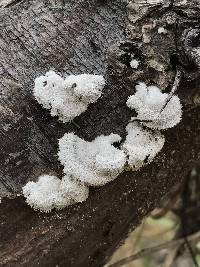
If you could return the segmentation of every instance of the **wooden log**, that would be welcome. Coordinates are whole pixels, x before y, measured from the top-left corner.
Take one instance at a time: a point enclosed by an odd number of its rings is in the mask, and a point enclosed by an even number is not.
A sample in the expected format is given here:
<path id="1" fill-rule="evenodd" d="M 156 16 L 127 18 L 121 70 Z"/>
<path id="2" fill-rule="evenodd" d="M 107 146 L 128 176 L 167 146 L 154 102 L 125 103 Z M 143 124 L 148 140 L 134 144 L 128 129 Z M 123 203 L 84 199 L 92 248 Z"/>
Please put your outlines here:
<path id="1" fill-rule="evenodd" d="M 183 118 L 178 127 L 165 131 L 166 141 L 164 148 L 152 163 L 136 172 L 125 172 L 114 181 L 102 187 L 90 189 L 90 195 L 87 201 L 60 211 L 54 211 L 49 214 L 42 214 L 29 208 L 21 195 L 21 188 L 28 180 L 36 180 L 40 174 L 51 173 L 62 176 L 62 168 L 57 158 L 57 141 L 64 133 L 72 131 L 85 140 L 93 140 L 96 136 L 113 132 L 125 137 L 126 133 L 125 127 L 135 113 L 126 107 L 127 97 L 135 91 L 135 86 L 138 80 L 156 83 L 164 90 L 171 86 L 175 74 L 172 54 L 179 51 L 176 33 L 182 34 L 186 28 L 196 26 L 200 17 L 198 3 L 192 0 L 187 8 L 176 2 L 165 7 L 161 1 L 160 5 L 151 7 L 147 13 L 141 12 L 136 22 L 132 22 L 137 9 L 134 5 L 142 1 L 130 1 L 129 5 L 123 0 L 104 1 L 100 0 L 34 1 L 8 1 L 0 10 L 0 146 L 0 192 L 3 197 L 0 210 L 0 266 L 102 266 L 131 229 L 135 228 L 172 188 L 183 181 L 194 162 L 198 161 L 200 156 L 199 151 L 200 132 L 199 119 L 199 78 L 182 80 L 178 93 L 183 104 Z M 64 75 L 69 74 L 91 73 L 102 74 L 106 77 L 107 83 L 102 97 L 97 103 L 90 105 L 87 111 L 75 119 L 73 123 L 61 123 L 38 104 L 31 93 L 35 77 L 46 73 L 50 68 Z M 141 67 L 136 71 L 130 67 L 130 54 L 134 54 L 141 60 Z M 157 32 L 159 25 L 165 24 L 170 17 L 172 21 L 168 24 L 168 35 L 161 35 Z M 150 31 L 150 42 L 146 43 L 142 41 L 147 33 L 144 26 Z M 172 18 L 176 19 L 184 25 L 178 29 Z M 161 21 L 154 28 L 152 21 L 157 18 Z"/>

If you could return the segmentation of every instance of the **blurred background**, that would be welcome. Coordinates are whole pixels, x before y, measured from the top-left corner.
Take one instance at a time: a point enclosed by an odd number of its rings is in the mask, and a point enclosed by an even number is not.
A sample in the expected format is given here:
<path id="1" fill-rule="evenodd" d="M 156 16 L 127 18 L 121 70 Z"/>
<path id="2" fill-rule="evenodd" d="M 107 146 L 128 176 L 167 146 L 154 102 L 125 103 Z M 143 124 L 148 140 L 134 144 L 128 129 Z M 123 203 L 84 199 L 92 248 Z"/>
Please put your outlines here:
<path id="1" fill-rule="evenodd" d="M 130 233 L 124 244 L 119 247 L 110 260 L 104 267 L 118 267 L 122 266 L 129 267 L 194 267 L 200 266 L 200 162 L 195 164 L 188 172 L 188 175 L 185 179 L 184 183 L 172 189 L 172 190 L 163 200 L 159 207 L 154 210 L 142 223 L 137 229 Z"/>

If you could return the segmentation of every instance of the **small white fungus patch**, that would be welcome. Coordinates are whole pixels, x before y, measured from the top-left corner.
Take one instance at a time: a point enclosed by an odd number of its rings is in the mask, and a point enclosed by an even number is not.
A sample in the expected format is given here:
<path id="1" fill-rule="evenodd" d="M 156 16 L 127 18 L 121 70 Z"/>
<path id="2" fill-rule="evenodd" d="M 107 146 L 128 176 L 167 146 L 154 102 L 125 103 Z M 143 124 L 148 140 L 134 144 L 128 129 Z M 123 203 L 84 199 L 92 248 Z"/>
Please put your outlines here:
<path id="1" fill-rule="evenodd" d="M 69 75 L 64 79 L 53 71 L 48 71 L 45 76 L 41 76 L 36 78 L 35 82 L 35 86 L 33 90 L 34 95 L 38 102 L 45 108 L 51 110 L 51 116 L 58 116 L 61 121 L 66 122 L 73 120 L 77 116 L 78 116 L 85 111 L 90 103 L 94 103 L 101 96 L 102 90 L 105 85 L 105 81 L 102 75 L 97 75 L 86 74 L 76 75 Z"/>
<path id="2" fill-rule="evenodd" d="M 161 34 L 167 34 L 169 32 L 163 27 L 159 27 L 158 29 L 158 33 Z"/>
<path id="3" fill-rule="evenodd" d="M 126 139 L 122 146 L 122 148 L 128 156 L 128 163 L 132 170 L 136 170 L 139 169 L 146 164 L 151 162 L 164 145 L 165 139 L 163 135 L 161 135 L 159 131 L 154 131 L 141 128 L 143 127 L 136 122 L 132 122 L 127 125 L 126 129 L 128 134 L 127 133 Z"/>
<path id="4" fill-rule="evenodd" d="M 136 69 L 138 69 L 140 62 L 136 59 L 132 59 L 130 63 L 131 68 Z"/>
<path id="5" fill-rule="evenodd" d="M 72 133 L 66 133 L 59 141 L 59 150 L 58 154 L 60 162 L 64 167 L 64 173 L 73 177 L 89 185 L 98 186 L 103 185 L 109 182 L 114 179 L 124 170 L 124 166 L 126 161 L 126 157 L 124 152 L 119 149 L 115 148 L 112 144 L 121 141 L 121 137 L 116 134 L 110 134 L 109 136 L 105 136 L 101 135 L 91 142 L 88 142 L 80 138 Z"/>
<path id="6" fill-rule="evenodd" d="M 147 120 L 151 122 L 141 122 L 146 126 L 153 129 L 160 129 L 158 130 L 164 129 L 171 128 L 180 122 L 182 114 L 182 107 L 178 96 L 174 95 L 168 103 L 162 112 L 160 112 L 166 101 L 168 94 L 166 93 L 162 93 L 158 87 L 154 86 L 148 86 L 144 83 L 139 83 L 136 87 L 136 93 L 128 98 L 127 102 L 127 106 L 132 109 L 133 109 L 138 113 L 137 118 L 142 121 Z"/>
<path id="7" fill-rule="evenodd" d="M 39 210 L 44 212 L 48 212 L 55 208 L 56 209 L 61 209 L 72 204 L 85 201 L 88 197 L 89 191 L 88 187 L 81 183 L 68 177 L 69 176 L 64 176 L 62 180 L 61 180 L 55 176 L 47 175 L 43 175 L 39 177 L 37 182 L 32 181 L 27 183 L 23 188 L 23 193 L 25 197 L 28 204 L 36 210 Z"/>

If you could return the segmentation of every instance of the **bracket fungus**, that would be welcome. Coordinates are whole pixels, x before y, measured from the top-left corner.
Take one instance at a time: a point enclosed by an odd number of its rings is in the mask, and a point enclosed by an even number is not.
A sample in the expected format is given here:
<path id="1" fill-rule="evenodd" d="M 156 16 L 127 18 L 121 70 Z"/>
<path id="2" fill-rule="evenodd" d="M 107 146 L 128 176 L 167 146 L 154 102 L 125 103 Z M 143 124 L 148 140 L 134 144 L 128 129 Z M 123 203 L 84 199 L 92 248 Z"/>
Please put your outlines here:
<path id="1" fill-rule="evenodd" d="M 88 142 L 80 138 L 72 133 L 66 133 L 59 141 L 59 150 L 58 154 L 60 162 L 64 167 L 64 173 L 73 177 L 89 185 L 96 186 L 103 185 L 113 180 L 124 170 L 124 166 L 126 162 L 126 156 L 124 152 L 119 149 L 114 147 L 113 143 L 121 141 L 121 137 L 116 134 L 110 134 L 109 136 L 105 136 L 101 135 L 91 142 Z"/>
<path id="2" fill-rule="evenodd" d="M 143 128 L 139 123 L 135 122 L 131 122 L 126 126 L 127 134 L 126 139 L 122 146 L 122 148 L 128 156 L 128 164 L 132 170 L 137 170 L 139 169 L 146 164 L 151 162 L 153 159 L 162 148 L 164 144 L 165 140 L 164 136 L 158 131 L 154 130 L 155 131 L 148 129 L 143 129 Z"/>
<path id="3" fill-rule="evenodd" d="M 180 122 L 182 114 L 182 106 L 178 97 L 174 94 L 163 110 L 162 109 L 168 97 L 168 93 L 162 93 L 158 87 L 154 86 L 148 86 L 144 83 L 139 83 L 136 87 L 136 93 L 128 98 L 127 102 L 127 106 L 132 109 L 134 109 L 137 113 L 137 117 L 136 119 L 140 120 L 142 124 L 150 128 L 162 130 L 174 127 L 176 125 Z"/>
<path id="4" fill-rule="evenodd" d="M 26 184 L 23 188 L 23 193 L 25 197 L 28 204 L 36 210 L 39 210 L 45 212 L 50 212 L 53 208 L 57 209 L 61 209 L 72 204 L 85 201 L 88 197 L 89 191 L 88 187 L 78 181 L 74 180 L 67 176 L 64 176 L 61 181 L 58 177 L 50 175 L 41 175 L 36 182 L 31 181 Z"/>
<path id="5" fill-rule="evenodd" d="M 48 71 L 45 76 L 41 76 L 36 78 L 33 93 L 37 101 L 45 108 L 51 110 L 51 116 L 58 116 L 60 120 L 64 122 L 68 122 L 72 120 L 77 116 L 78 116 L 86 110 L 89 104 L 94 103 L 101 95 L 103 89 L 105 85 L 105 81 L 102 75 L 97 75 L 87 74 L 73 75 L 69 75 L 64 79 L 53 71 Z"/>

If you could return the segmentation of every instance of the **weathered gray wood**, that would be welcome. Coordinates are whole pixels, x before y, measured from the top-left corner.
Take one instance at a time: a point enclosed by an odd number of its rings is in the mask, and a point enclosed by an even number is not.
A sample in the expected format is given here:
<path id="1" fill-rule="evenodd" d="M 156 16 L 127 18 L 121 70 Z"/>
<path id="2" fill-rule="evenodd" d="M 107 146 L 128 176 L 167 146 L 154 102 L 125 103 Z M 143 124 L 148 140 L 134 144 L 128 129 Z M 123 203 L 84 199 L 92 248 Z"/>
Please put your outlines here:
<path id="1" fill-rule="evenodd" d="M 31 92 L 33 85 L 34 79 L 50 69 L 54 69 L 62 73 L 91 73 L 104 74 L 106 66 L 104 52 L 111 44 L 124 39 L 124 21 L 126 9 L 124 4 L 120 2 L 106 4 L 102 2 L 94 1 L 87 2 L 83 1 L 67 1 L 66 6 L 52 6 L 48 3 L 27 1 L 26 3 L 16 5 L 15 8 L 2 9 L 0 19 L 0 40 L 1 88 L 2 92 L 0 102 L 1 117 L 0 134 L 2 142 L 0 161 L 0 188 L 8 194 L 19 193 L 22 185 L 29 179 L 33 179 L 41 173 L 52 171 L 57 172 L 59 167 L 56 156 L 57 148 L 57 138 L 62 136 L 65 131 L 76 131 L 79 135 L 88 133 L 88 139 L 96 136 L 95 132 L 96 124 L 93 118 L 84 119 L 84 125 L 78 131 L 74 125 L 64 125 L 58 122 L 56 118 L 52 119 L 47 112 L 42 109 L 33 98 Z M 96 119 L 106 115 L 103 105 L 101 110 L 96 115 Z M 85 129 L 88 125 L 94 129 Z M 119 103 L 116 102 L 112 109 Z"/>
<path id="2" fill-rule="evenodd" d="M 171 86 L 175 73 L 169 59 L 173 52 L 179 52 L 176 45 L 176 33 L 180 36 L 185 28 L 198 25 L 199 4 L 193 0 L 187 10 L 182 5 L 178 6 L 178 1 L 163 10 L 161 5 L 150 10 L 150 16 L 141 16 L 134 25 L 131 21 L 135 11 L 126 8 L 127 2 L 122 0 L 104 1 L 100 0 L 84 1 L 38 1 L 22 1 L 0 10 L 0 146 L 0 193 L 12 197 L 21 193 L 21 186 L 29 180 L 35 180 L 39 174 L 52 172 L 61 175 L 62 169 L 57 160 L 57 141 L 65 132 L 72 131 L 90 141 L 100 134 L 109 134 L 113 132 L 125 137 L 125 127 L 133 114 L 125 105 L 128 96 L 133 92 L 137 81 L 155 82 L 165 89 Z M 178 93 L 184 106 L 183 120 L 177 127 L 166 132 L 166 145 L 153 163 L 137 172 L 127 172 L 108 185 L 90 190 L 90 197 L 86 202 L 48 215 L 35 212 L 24 203 L 23 196 L 12 199 L 3 198 L 0 208 L 0 261 L 2 266 L 102 266 L 131 228 L 136 226 L 159 202 L 162 197 L 175 185 L 181 182 L 194 162 L 200 158 L 199 149 L 200 134 L 199 117 L 199 79 L 192 80 L 183 80 Z M 85 113 L 75 119 L 75 124 L 63 124 L 53 117 L 34 100 L 31 91 L 35 77 L 44 73 L 51 68 L 63 74 L 84 72 L 105 74 L 107 81 L 103 97 L 95 104 L 91 105 Z M 156 28 L 152 29 L 152 38 L 150 43 L 142 43 L 142 25 L 152 23 L 152 19 L 159 18 L 160 24 L 165 23 L 168 15 L 178 19 L 182 26 L 177 28 L 176 22 L 171 24 L 168 35 L 159 35 Z M 143 64 L 136 72 L 129 67 L 130 52 L 135 52 Z"/>

